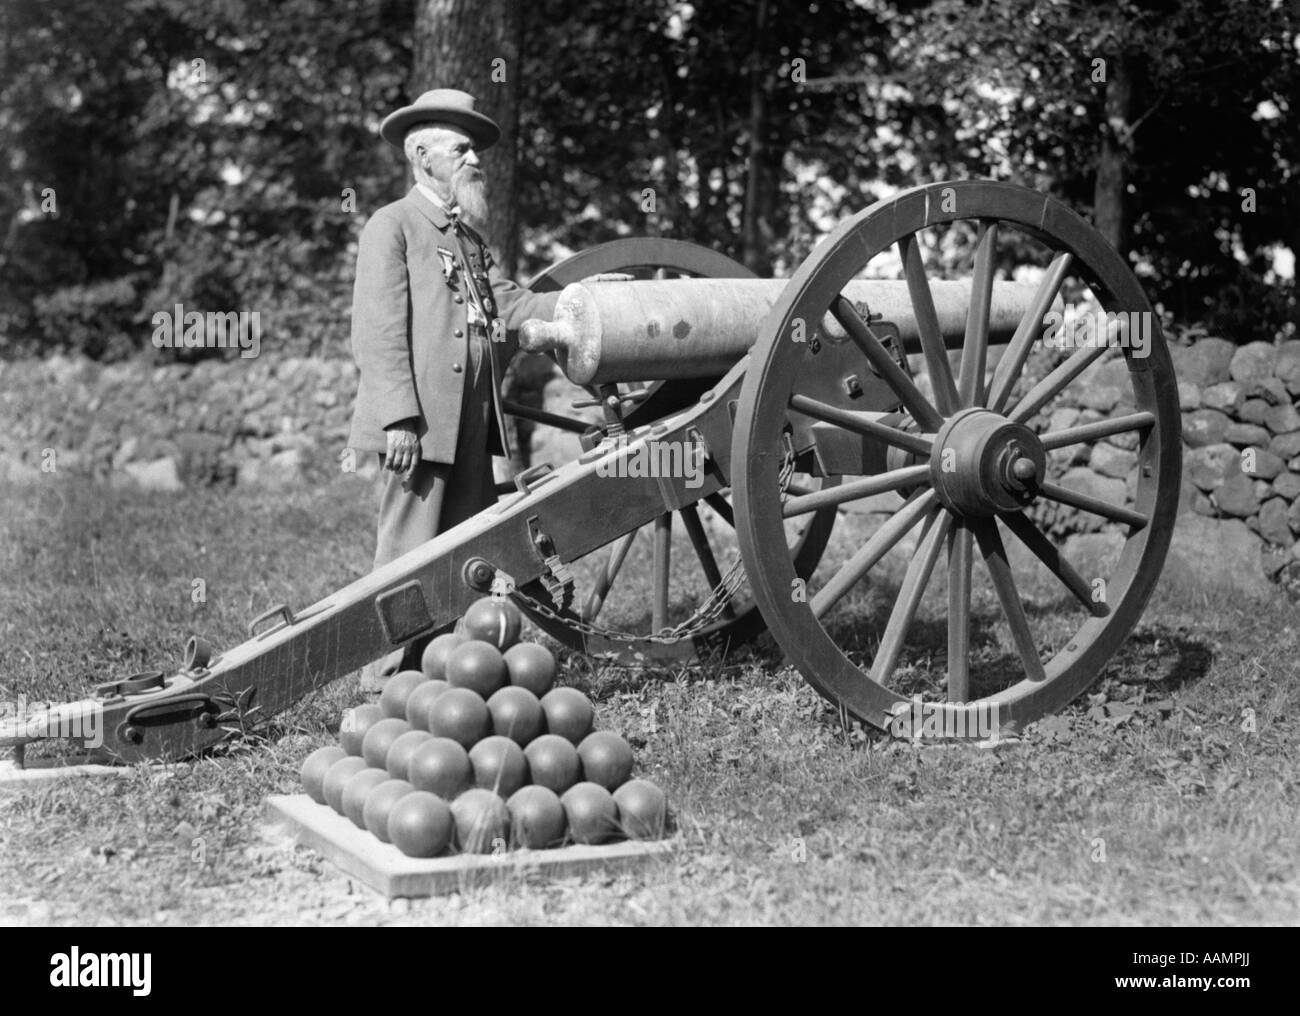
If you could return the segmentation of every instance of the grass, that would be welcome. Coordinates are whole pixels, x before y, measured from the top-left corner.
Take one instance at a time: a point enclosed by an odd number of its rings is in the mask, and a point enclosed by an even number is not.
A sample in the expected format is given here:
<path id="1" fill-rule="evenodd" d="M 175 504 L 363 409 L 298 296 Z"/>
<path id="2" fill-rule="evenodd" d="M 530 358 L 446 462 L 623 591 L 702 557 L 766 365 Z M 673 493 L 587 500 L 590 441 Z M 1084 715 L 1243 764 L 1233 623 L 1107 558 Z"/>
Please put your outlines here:
<path id="1" fill-rule="evenodd" d="M 278 718 L 262 740 L 165 772 L 139 767 L 122 779 L 62 782 L 0 796 L 0 919 L 8 923 L 823 924 L 1172 924 L 1295 923 L 1300 917 L 1298 761 L 1300 634 L 1292 605 L 1227 602 L 1209 590 L 1163 590 L 1088 697 L 1034 728 L 1024 740 L 995 747 L 916 748 L 851 728 L 765 643 L 707 667 L 649 672 L 568 659 L 564 678 L 594 697 L 600 725 L 624 732 L 636 750 L 639 771 L 668 791 L 683 843 L 673 859 L 636 874 L 519 884 L 512 878 L 406 908 L 393 908 L 312 855 L 265 836 L 261 802 L 267 794 L 297 792 L 297 768 L 310 750 L 333 740 L 341 710 L 364 699 L 354 678 L 338 681 Z M 308 603 L 367 569 L 374 536 L 370 488 L 353 478 L 280 496 L 242 491 L 162 496 L 53 479 L 0 491 L 0 693 L 6 699 L 80 697 L 93 682 L 178 661 L 188 631 L 204 631 L 220 646 L 239 641 L 246 621 L 274 602 Z M 990 660 L 1002 652 L 997 626 L 977 627 Z M 925 673 L 928 635 L 907 664 Z M 1060 622 L 1046 608 L 1034 616 L 1047 629 Z M 207 602 L 194 603 L 195 579 L 202 579 Z M 853 608 L 879 617 L 869 597 Z"/>

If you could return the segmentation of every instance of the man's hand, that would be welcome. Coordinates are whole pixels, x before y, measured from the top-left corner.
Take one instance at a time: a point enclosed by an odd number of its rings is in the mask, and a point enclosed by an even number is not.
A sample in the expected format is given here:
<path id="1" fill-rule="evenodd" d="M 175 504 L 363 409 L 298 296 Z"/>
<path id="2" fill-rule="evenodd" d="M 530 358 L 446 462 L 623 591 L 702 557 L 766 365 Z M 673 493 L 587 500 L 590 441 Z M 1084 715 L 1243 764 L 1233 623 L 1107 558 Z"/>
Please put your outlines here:
<path id="1" fill-rule="evenodd" d="M 414 420 L 404 420 L 385 428 L 387 436 L 387 449 L 384 465 L 389 470 L 403 474 L 409 480 L 416 466 L 421 460 L 420 449 Z"/>

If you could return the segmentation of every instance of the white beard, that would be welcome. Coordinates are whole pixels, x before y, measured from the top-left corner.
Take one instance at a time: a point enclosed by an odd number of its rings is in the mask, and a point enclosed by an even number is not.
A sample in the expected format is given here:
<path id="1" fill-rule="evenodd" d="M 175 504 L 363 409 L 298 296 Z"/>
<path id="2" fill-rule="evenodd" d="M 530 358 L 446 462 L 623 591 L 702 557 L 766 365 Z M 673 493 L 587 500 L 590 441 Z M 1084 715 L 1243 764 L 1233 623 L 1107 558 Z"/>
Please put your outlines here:
<path id="1" fill-rule="evenodd" d="M 488 212 L 487 207 L 486 180 L 481 172 L 463 171 L 453 177 L 451 190 L 453 199 L 459 207 L 461 215 L 479 227 L 486 225 Z"/>

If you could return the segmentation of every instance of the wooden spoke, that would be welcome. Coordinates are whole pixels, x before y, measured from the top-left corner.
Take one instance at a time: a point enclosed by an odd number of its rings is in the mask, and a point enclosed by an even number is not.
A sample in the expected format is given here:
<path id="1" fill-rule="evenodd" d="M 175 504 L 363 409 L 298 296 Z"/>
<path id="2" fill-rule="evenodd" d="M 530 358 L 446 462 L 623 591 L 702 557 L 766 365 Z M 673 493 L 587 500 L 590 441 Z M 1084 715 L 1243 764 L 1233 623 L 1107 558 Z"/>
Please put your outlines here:
<path id="1" fill-rule="evenodd" d="M 1013 422 L 1024 423 L 1090 365 L 1110 350 L 1105 344 L 1080 348 L 1051 372 L 1030 391 L 1009 416 Z"/>
<path id="2" fill-rule="evenodd" d="M 801 496 L 815 493 L 819 488 L 793 480 L 786 485 L 786 492 L 791 495 L 796 495 Z"/>
<path id="3" fill-rule="evenodd" d="M 835 606 L 863 577 L 870 569 L 912 529 L 920 518 L 933 508 L 938 496 L 932 488 L 914 493 L 908 502 L 875 531 L 872 535 L 814 596 L 810 604 L 814 616 L 821 618 Z"/>
<path id="4" fill-rule="evenodd" d="M 903 645 L 954 518 L 949 512 L 942 510 L 929 520 L 907 569 L 903 582 L 872 665 L 871 679 L 884 686 L 892 674 L 902 650 Z"/>
<path id="5" fill-rule="evenodd" d="M 800 394 L 793 394 L 790 400 L 790 409 L 822 421 L 921 455 L 929 456 L 932 446 L 932 440 L 924 436 L 902 430 L 880 423 L 869 414 L 841 409 Z"/>
<path id="6" fill-rule="evenodd" d="M 931 290 L 927 278 L 916 234 L 909 234 L 897 243 L 917 325 L 921 345 L 928 372 L 931 378 L 939 411 L 946 416 L 955 412 L 958 407 L 958 398 L 943 336 L 941 332 Z"/>
<path id="7" fill-rule="evenodd" d="M 1039 339 L 1045 325 L 1045 317 L 1058 294 L 1073 260 L 1069 253 L 1060 253 L 1053 259 L 1013 337 L 994 371 L 986 406 L 996 412 L 1002 412 L 1014 388 L 1015 384 L 1034 345 Z"/>
<path id="8" fill-rule="evenodd" d="M 994 588 L 1009 626 L 1015 647 L 1030 680 L 1040 681 L 1045 679 L 1045 672 L 1032 636 L 995 519 L 979 519 L 972 523 Z"/>
<path id="9" fill-rule="evenodd" d="M 949 544 L 948 571 L 948 677 L 947 698 L 948 702 L 966 702 L 969 698 L 969 671 L 972 557 L 972 531 L 965 522 L 959 520 L 952 530 Z"/>
<path id="10" fill-rule="evenodd" d="M 669 581 L 672 515 L 667 512 L 655 518 L 654 527 L 652 629 L 657 632 L 667 627 L 669 600 Z"/>
<path id="11" fill-rule="evenodd" d="M 958 392 L 962 407 L 971 407 L 982 403 L 987 356 L 989 323 L 994 275 L 996 266 L 996 243 L 998 232 L 996 220 L 983 223 L 975 253 L 971 293 L 958 384 Z"/>
<path id="12" fill-rule="evenodd" d="M 1126 507 L 1112 504 L 1095 497 L 1049 482 L 1044 482 L 1038 486 L 1040 494 L 1047 498 L 1140 530 L 1146 526 L 1149 520 L 1147 516 Z"/>
<path id="13" fill-rule="evenodd" d="M 815 491 L 809 494 L 789 499 L 783 504 L 783 516 L 788 518 L 811 512 L 821 508 L 841 505 L 853 501 L 919 484 L 927 484 L 929 480 L 929 465 L 905 467 L 882 474 Z"/>
<path id="14" fill-rule="evenodd" d="M 1155 425 L 1155 416 L 1149 412 L 1140 412 L 1106 420 L 1098 421 L 1042 435 L 1040 440 L 1045 452 L 1080 443 L 1095 441 L 1116 434 L 1129 431 L 1149 429 Z"/>
<path id="15" fill-rule="evenodd" d="M 716 492 L 705 496 L 705 501 L 731 528 L 735 528 L 734 512 L 730 504 L 721 493 Z"/>
<path id="16" fill-rule="evenodd" d="M 597 617 L 634 541 L 639 530 L 634 530 L 619 538 L 612 546 L 608 557 L 594 588 L 583 605 L 580 616 L 584 621 L 591 622 Z"/>
<path id="17" fill-rule="evenodd" d="M 1104 617 L 1110 613 L 1108 605 L 1093 600 L 1091 587 L 1056 547 L 1027 516 L 1019 512 L 1012 512 L 1000 516 L 1005 524 L 1044 565 L 1052 574 L 1056 576 L 1088 611 L 1095 616 Z"/>
<path id="18" fill-rule="evenodd" d="M 882 378 L 899 398 L 923 430 L 933 432 L 938 430 L 943 421 L 934 407 L 893 359 L 851 302 L 840 295 L 831 307 L 831 312 Z"/>
<path id="19" fill-rule="evenodd" d="M 686 529 L 696 555 L 699 560 L 710 591 L 717 588 L 721 584 L 722 576 L 708 541 L 696 507 L 691 504 L 681 507 L 680 512 Z M 722 608 L 723 616 L 730 618 L 735 616 L 729 601 Z"/>

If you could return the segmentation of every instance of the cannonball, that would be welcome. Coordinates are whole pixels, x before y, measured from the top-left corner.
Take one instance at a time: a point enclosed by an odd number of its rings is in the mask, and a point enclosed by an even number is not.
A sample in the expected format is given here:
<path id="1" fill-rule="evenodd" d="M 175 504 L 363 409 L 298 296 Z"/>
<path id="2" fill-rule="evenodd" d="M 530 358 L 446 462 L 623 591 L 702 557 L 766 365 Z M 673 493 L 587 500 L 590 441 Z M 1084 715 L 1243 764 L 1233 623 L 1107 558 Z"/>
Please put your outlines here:
<path id="1" fill-rule="evenodd" d="M 612 731 L 598 730 L 591 733 L 579 743 L 577 750 L 581 760 L 585 779 L 599 784 L 612 792 L 630 777 L 633 764 L 633 752 L 626 740 Z"/>
<path id="2" fill-rule="evenodd" d="M 508 841 L 510 814 L 504 800 L 492 791 L 475 787 L 463 793 L 452 803 L 451 807 L 455 822 L 457 842 L 463 852 L 484 854 L 493 852 Z"/>
<path id="3" fill-rule="evenodd" d="M 361 756 L 364 736 L 373 724 L 384 718 L 383 710 L 376 704 L 367 704 L 347 710 L 344 714 L 340 726 L 340 744 L 348 755 Z"/>
<path id="4" fill-rule="evenodd" d="M 341 801 L 342 813 L 359 828 L 365 829 L 363 811 L 365 802 L 370 792 L 376 787 L 389 779 L 388 772 L 379 769 L 365 768 L 353 775 L 344 785 Z"/>
<path id="5" fill-rule="evenodd" d="M 451 738 L 431 736 L 430 740 L 420 745 L 411 757 L 408 769 L 408 779 L 416 789 L 434 793 L 448 801 L 454 800 L 461 792 L 473 786 L 473 768 L 467 751 L 461 744 Z"/>
<path id="6" fill-rule="evenodd" d="M 468 641 L 453 649 L 446 662 L 446 679 L 453 688 L 468 688 L 486 699 L 507 683 L 507 672 L 503 657 L 496 647 L 482 641 Z"/>
<path id="7" fill-rule="evenodd" d="M 425 676 L 432 680 L 445 680 L 445 665 L 447 657 L 453 649 L 468 640 L 467 636 L 453 632 L 440 635 L 431 640 L 422 654 L 421 669 Z"/>
<path id="8" fill-rule="evenodd" d="M 397 738 L 411 729 L 405 720 L 387 716 L 371 726 L 363 739 L 362 748 L 362 756 L 370 767 L 382 769 L 386 769 L 388 751 Z"/>
<path id="9" fill-rule="evenodd" d="M 567 819 L 563 805 L 555 792 L 543 786 L 527 785 L 518 790 L 506 801 L 511 820 L 511 842 L 517 847 L 532 849 L 543 849 L 559 845 L 563 840 L 567 826 Z"/>
<path id="10" fill-rule="evenodd" d="M 387 829 L 389 841 L 405 855 L 420 858 L 432 858 L 443 852 L 450 843 L 454 826 L 450 809 L 445 801 L 433 794 L 417 790 L 403 796 L 394 803 L 389 813 Z"/>
<path id="11" fill-rule="evenodd" d="M 475 692 L 467 688 L 450 688 L 433 702 L 428 711 L 428 730 L 436 736 L 452 738 L 468 750 L 491 731 L 491 715 L 483 698 Z"/>
<path id="12" fill-rule="evenodd" d="M 386 716 L 405 720 L 407 703 L 412 692 L 427 680 L 421 671 L 413 670 L 405 670 L 397 673 L 386 680 L 378 703 Z"/>
<path id="13" fill-rule="evenodd" d="M 506 686 L 495 692 L 486 702 L 492 718 L 493 733 L 508 737 L 523 747 L 543 732 L 544 716 L 538 699 L 532 692 L 522 687 Z"/>
<path id="14" fill-rule="evenodd" d="M 553 734 L 545 734 L 536 738 L 525 747 L 524 751 L 529 767 L 532 783 L 549 789 L 558 795 L 563 793 L 582 779 L 581 761 L 577 749 L 567 738 Z"/>
<path id="15" fill-rule="evenodd" d="M 577 746 L 592 729 L 594 721 L 594 710 L 591 703 L 585 695 L 573 688 L 559 687 L 551 690 L 540 701 L 545 718 L 547 732 L 565 737 Z"/>
<path id="16" fill-rule="evenodd" d="M 309 755 L 301 767 L 300 774 L 305 791 L 310 798 L 320 804 L 324 804 L 323 781 L 325 774 L 332 765 L 348 755 L 341 746 L 331 745 L 318 749 Z"/>
<path id="17" fill-rule="evenodd" d="M 642 779 L 634 779 L 624 783 L 615 790 L 613 796 L 618 812 L 619 825 L 623 833 L 630 838 L 646 840 L 663 838 L 667 823 L 667 805 L 665 793 L 654 784 Z"/>
<path id="18" fill-rule="evenodd" d="M 585 780 L 573 786 L 562 795 L 561 802 L 565 811 L 570 835 L 577 844 L 600 844 L 612 838 L 618 833 L 617 819 L 617 808 L 612 794 L 602 786 Z"/>
<path id="19" fill-rule="evenodd" d="M 363 808 L 363 819 L 366 829 L 382 842 L 389 843 L 387 824 L 392 807 L 400 799 L 416 789 L 407 780 L 389 779 L 375 786 L 366 798 Z"/>
<path id="20" fill-rule="evenodd" d="M 510 684 L 526 688 L 539 698 L 549 692 L 553 686 L 557 670 L 555 658 L 549 649 L 537 643 L 525 642 L 513 646 L 502 655 L 506 664 Z"/>
<path id="21" fill-rule="evenodd" d="M 433 735 L 426 731 L 409 729 L 394 740 L 388 750 L 386 758 L 386 768 L 391 777 L 397 779 L 409 779 L 409 767 L 412 756 L 424 744 L 433 739 Z"/>
<path id="22" fill-rule="evenodd" d="M 406 702 L 406 719 L 414 729 L 428 730 L 428 709 L 437 697 L 451 687 L 445 680 L 437 679 L 435 680 L 426 680 L 412 691 Z"/>
<path id="23" fill-rule="evenodd" d="M 475 786 L 492 790 L 504 799 L 510 796 L 528 781 L 528 765 L 523 751 L 517 743 L 508 737 L 493 735 L 481 740 L 468 751 L 473 770 Z"/>
<path id="24" fill-rule="evenodd" d="M 353 775 L 367 768 L 364 758 L 349 755 L 333 763 L 326 772 L 322 782 L 322 794 L 327 804 L 335 811 L 342 814 L 342 797 L 346 783 Z"/>
<path id="25" fill-rule="evenodd" d="M 474 602 L 463 615 L 462 629 L 470 639 L 486 642 L 503 652 L 511 647 L 519 640 L 522 624 L 522 615 L 518 608 L 509 600 L 502 598 L 487 597 Z"/>

